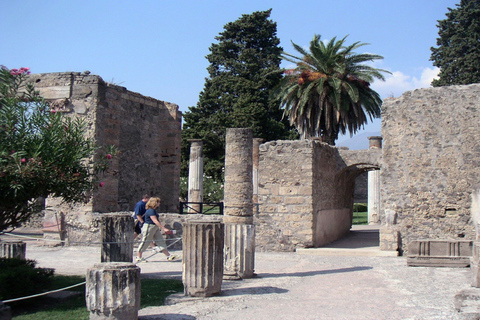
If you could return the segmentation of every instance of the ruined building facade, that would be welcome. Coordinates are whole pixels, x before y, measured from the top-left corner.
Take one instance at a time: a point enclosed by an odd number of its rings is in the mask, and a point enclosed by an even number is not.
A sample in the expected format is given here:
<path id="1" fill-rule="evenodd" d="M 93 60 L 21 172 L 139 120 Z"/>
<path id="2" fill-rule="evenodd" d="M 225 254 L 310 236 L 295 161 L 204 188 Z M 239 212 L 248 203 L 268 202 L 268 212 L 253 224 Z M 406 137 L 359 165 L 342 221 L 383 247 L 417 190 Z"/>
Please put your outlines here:
<path id="1" fill-rule="evenodd" d="M 422 239 L 474 240 L 475 232 L 471 217 L 472 193 L 479 192 L 480 170 L 480 85 L 469 85 L 422 89 L 404 93 L 401 97 L 386 99 L 383 104 L 382 123 L 383 148 L 354 151 L 329 146 L 315 139 L 291 141 L 271 141 L 259 145 L 254 199 L 258 199 L 254 216 L 257 250 L 281 250 L 290 251 L 300 248 L 322 246 L 344 236 L 351 228 L 353 202 L 356 196 L 355 181 L 359 176 L 375 173 L 379 195 L 379 213 L 375 220 L 380 224 L 380 249 L 406 251 L 409 242 Z M 60 207 L 54 201 L 50 204 L 64 214 L 69 241 L 98 230 L 98 215 L 105 212 L 130 211 L 145 191 L 162 197 L 163 201 L 160 209 L 166 222 L 179 228 L 186 217 L 178 215 L 181 116 L 178 106 L 130 92 L 122 87 L 105 83 L 99 76 L 76 73 L 54 73 L 30 76 L 40 93 L 60 111 L 85 117 L 89 125 L 89 134 L 97 139 L 100 145 L 112 144 L 117 146 L 121 153 L 113 162 L 112 171 L 104 179 L 105 185 L 96 192 L 88 204 L 66 208 Z"/>
<path id="2" fill-rule="evenodd" d="M 141 199 L 144 193 L 161 196 L 162 200 L 161 208 L 162 212 L 178 212 L 179 177 L 180 169 L 181 115 L 177 105 L 158 100 L 130 91 L 123 87 L 107 83 L 99 76 L 86 73 L 64 72 L 62 73 L 34 74 L 30 76 L 40 94 L 59 112 L 84 118 L 88 125 L 88 135 L 95 138 L 99 146 L 115 145 L 120 153 L 114 158 L 108 174 L 100 177 L 105 184 L 95 192 L 89 203 L 70 206 L 60 205 L 56 199 L 47 199 L 47 217 L 50 212 L 55 223 L 59 220 L 60 214 L 64 219 L 65 229 L 71 242 L 85 240 L 85 234 L 98 231 L 98 214 L 109 212 L 132 211 L 135 203 Z"/>

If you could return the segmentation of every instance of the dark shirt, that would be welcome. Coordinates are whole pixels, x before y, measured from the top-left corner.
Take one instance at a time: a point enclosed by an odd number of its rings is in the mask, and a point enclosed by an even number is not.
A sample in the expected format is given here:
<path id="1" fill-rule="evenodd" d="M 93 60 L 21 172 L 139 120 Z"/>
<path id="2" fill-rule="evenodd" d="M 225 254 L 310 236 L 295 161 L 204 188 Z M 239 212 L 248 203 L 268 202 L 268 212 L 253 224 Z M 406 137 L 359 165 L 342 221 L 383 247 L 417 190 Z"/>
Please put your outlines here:
<path id="1" fill-rule="evenodd" d="M 156 210 L 152 209 L 147 209 L 144 218 L 145 223 L 150 224 L 154 224 L 154 223 L 151 218 L 153 216 L 155 216 L 157 219 L 158 221 L 159 216 Z"/>
<path id="2" fill-rule="evenodd" d="M 136 204 L 134 209 L 135 213 L 136 216 L 140 215 L 143 219 L 144 214 L 145 216 L 146 208 L 146 203 L 142 200 Z"/>

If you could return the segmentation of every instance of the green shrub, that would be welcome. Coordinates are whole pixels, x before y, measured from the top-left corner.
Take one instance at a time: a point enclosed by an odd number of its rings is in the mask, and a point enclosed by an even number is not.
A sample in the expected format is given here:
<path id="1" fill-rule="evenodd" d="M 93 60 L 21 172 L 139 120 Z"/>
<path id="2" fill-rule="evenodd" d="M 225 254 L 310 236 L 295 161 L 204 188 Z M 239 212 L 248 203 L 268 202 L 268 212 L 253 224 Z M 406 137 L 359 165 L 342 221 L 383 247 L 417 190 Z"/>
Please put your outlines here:
<path id="1" fill-rule="evenodd" d="M 8 258 L 0 258 L 0 300 L 6 300 L 40 293 L 49 288 L 54 274 L 54 269 L 37 268 L 35 267 L 37 263 L 35 260 L 27 260 Z"/>
<path id="2" fill-rule="evenodd" d="M 354 203 L 353 210 L 353 212 L 367 212 L 368 210 L 368 204 L 366 203 Z"/>

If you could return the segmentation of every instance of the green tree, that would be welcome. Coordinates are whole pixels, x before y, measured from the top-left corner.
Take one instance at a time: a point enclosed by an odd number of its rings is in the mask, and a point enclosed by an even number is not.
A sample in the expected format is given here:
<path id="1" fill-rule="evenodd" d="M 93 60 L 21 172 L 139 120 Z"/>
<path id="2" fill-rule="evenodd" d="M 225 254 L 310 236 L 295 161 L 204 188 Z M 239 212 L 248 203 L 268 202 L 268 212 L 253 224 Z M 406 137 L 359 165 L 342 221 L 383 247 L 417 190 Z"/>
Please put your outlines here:
<path id="1" fill-rule="evenodd" d="M 439 78 L 432 81 L 432 86 L 462 85 L 480 82 L 480 2 L 477 0 L 461 0 L 456 9 L 448 8 L 447 19 L 438 21 L 439 35 L 437 39 L 437 47 L 432 47 L 430 60 L 433 61 L 433 65 L 440 68 Z"/>
<path id="2" fill-rule="evenodd" d="M 204 170 L 207 176 L 212 177 L 218 181 L 222 179 L 222 169 L 224 162 L 226 128 L 252 128 L 254 137 L 262 138 L 266 141 L 295 137 L 296 132 L 290 127 L 287 121 L 282 120 L 282 111 L 278 109 L 278 103 L 271 99 L 270 94 L 273 89 L 279 82 L 282 76 L 280 70 L 282 48 L 278 46 L 280 42 L 276 35 L 276 23 L 269 19 L 271 10 L 244 15 L 234 22 L 226 24 L 222 33 L 215 38 L 218 42 L 211 45 L 210 52 L 206 57 L 210 64 L 208 68 L 209 76 L 206 80 L 197 105 L 184 114 L 184 122 L 182 132 L 182 176 L 187 176 L 189 153 L 189 144 L 187 140 L 194 138 L 203 140 L 204 162 Z"/>
<path id="3" fill-rule="evenodd" d="M 367 53 L 357 54 L 352 51 L 366 44 L 358 42 L 348 46 L 344 46 L 346 37 L 338 41 L 334 38 L 326 44 L 320 41 L 320 35 L 315 35 L 310 43 L 309 52 L 292 42 L 294 48 L 302 55 L 298 57 L 284 52 L 284 59 L 295 64 L 296 68 L 285 71 L 285 75 L 276 94 L 280 101 L 280 105 L 284 110 L 284 114 L 304 137 L 313 137 L 318 136 L 330 145 L 334 145 L 340 133 L 345 134 L 348 130 L 351 135 L 358 131 L 367 121 L 367 116 L 371 119 L 380 117 L 382 101 L 378 93 L 371 89 L 370 85 L 374 78 L 385 80 L 381 72 L 389 72 L 361 63 L 383 59 L 382 56 Z"/>
<path id="4" fill-rule="evenodd" d="M 103 157 L 98 153 L 94 163 L 92 159 L 98 149 L 93 140 L 85 137 L 86 123 L 78 118 L 64 116 L 48 105 L 34 89 L 34 85 L 26 81 L 29 72 L 28 68 L 14 69 L 10 70 L 3 66 L 0 70 L 0 232 L 12 228 L 25 221 L 38 209 L 36 199 L 49 196 L 61 197 L 67 202 L 85 201 L 93 189 L 104 184 L 97 179 L 98 174 L 107 170 L 109 160 L 116 153 L 113 147 L 105 148 Z"/>

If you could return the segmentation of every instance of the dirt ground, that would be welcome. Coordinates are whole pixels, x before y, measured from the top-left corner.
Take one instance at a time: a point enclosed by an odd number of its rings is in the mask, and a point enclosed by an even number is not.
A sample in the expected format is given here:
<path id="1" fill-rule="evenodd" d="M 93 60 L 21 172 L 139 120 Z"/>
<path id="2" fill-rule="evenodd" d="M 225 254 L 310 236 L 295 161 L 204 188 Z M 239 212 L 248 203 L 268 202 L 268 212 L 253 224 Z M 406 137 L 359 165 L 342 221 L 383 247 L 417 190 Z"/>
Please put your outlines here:
<path id="1" fill-rule="evenodd" d="M 469 268 L 445 268 L 407 267 L 406 257 L 395 257 L 335 254 L 326 255 L 302 253 L 257 252 L 255 256 L 255 267 L 256 277 L 239 281 L 223 281 L 222 291 L 219 296 L 207 298 L 191 298 L 178 293 L 169 297 L 166 306 L 144 308 L 139 311 L 140 319 L 231 319 L 336 319 L 340 320 L 385 319 L 466 319 L 454 309 L 453 298 L 461 289 L 469 289 L 472 275 Z M 69 247 L 56 247 L 44 246 L 42 241 L 26 240 L 27 244 L 27 259 L 36 259 L 41 267 L 55 268 L 57 274 L 85 275 L 87 269 L 100 262 L 100 248 L 95 246 Z M 170 277 L 181 279 L 182 273 L 182 260 L 169 262 L 159 253 L 147 263 L 140 263 L 142 276 L 159 278 Z M 181 250 L 174 253 L 181 257 Z"/>

